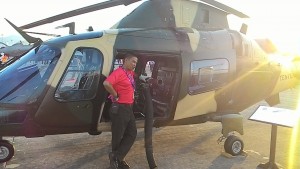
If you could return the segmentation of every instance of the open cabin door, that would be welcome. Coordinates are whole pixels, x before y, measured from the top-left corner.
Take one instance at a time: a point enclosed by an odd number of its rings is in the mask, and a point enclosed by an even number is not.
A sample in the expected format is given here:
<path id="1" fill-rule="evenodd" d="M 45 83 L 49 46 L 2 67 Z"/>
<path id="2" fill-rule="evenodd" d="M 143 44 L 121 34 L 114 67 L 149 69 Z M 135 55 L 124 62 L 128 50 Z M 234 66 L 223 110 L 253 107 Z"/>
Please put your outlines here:
<path id="1" fill-rule="evenodd" d="M 144 127 L 145 113 L 145 98 L 143 92 L 142 83 L 149 85 L 154 111 L 154 120 L 167 121 L 171 118 L 173 118 L 177 102 L 176 100 L 178 95 L 181 76 L 180 71 L 181 70 L 179 56 L 178 54 L 169 53 L 149 52 L 138 52 L 134 52 L 138 58 L 138 62 L 135 71 L 136 76 L 135 79 L 136 84 L 135 97 L 135 101 L 133 107 L 134 114 L 136 119 L 137 127 Z M 105 103 L 100 121 L 98 124 L 98 131 L 110 131 L 110 122 L 109 111 L 111 104 L 110 99 L 107 99 Z M 114 70 L 123 65 L 123 60 L 124 52 L 120 52 L 116 57 L 113 67 Z"/>

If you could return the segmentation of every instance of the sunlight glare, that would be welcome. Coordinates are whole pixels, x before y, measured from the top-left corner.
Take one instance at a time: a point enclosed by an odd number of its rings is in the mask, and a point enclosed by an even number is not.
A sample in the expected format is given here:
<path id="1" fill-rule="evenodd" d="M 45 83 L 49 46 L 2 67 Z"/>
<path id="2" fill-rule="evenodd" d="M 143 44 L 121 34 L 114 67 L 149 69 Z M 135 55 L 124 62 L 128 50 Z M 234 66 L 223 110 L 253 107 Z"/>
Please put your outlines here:
<path id="1" fill-rule="evenodd" d="M 286 68 L 292 68 L 290 67 L 294 66 L 293 60 L 294 58 L 294 56 L 290 55 L 285 55 L 278 53 L 274 54 L 270 54 L 269 57 L 270 61 L 273 62 L 279 63 L 281 65 Z"/>
<path id="2" fill-rule="evenodd" d="M 293 127 L 291 138 L 289 150 L 288 163 L 288 169 L 293 169 L 294 165 L 294 162 L 299 161 L 296 158 L 295 153 L 296 155 L 297 147 L 296 149 L 297 145 L 297 141 L 299 137 L 298 135 L 299 129 L 299 118 L 298 119 L 298 120 L 294 128 Z M 299 115 L 297 116 L 300 117 L 300 98 L 298 98 L 298 100 L 296 112 Z"/>

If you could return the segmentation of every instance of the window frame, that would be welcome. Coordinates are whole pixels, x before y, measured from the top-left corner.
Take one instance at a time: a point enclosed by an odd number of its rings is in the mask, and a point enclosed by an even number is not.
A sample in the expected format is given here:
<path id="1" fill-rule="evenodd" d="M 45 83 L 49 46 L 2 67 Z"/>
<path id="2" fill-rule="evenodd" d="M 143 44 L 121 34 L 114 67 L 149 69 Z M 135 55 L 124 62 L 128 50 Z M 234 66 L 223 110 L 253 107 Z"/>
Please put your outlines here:
<path id="1" fill-rule="evenodd" d="M 64 102 L 90 100 L 96 97 L 96 91 L 98 87 L 99 83 L 100 76 L 102 72 L 103 63 L 104 61 L 102 52 L 96 48 L 90 47 L 80 47 L 75 49 L 70 60 L 58 85 L 55 92 L 55 98 L 57 101 Z M 73 72 L 74 77 L 69 78 Z M 68 79 L 70 80 L 68 85 L 67 83 Z M 87 53 L 91 54 L 89 57 Z M 78 51 L 82 53 L 80 55 Z M 93 61 L 96 60 L 96 63 Z M 69 99 L 68 97 L 69 94 Z"/>
<path id="2" fill-rule="evenodd" d="M 215 59 L 195 60 L 191 62 L 190 63 L 190 71 L 189 75 L 188 92 L 191 95 L 193 95 L 210 91 L 220 88 L 228 83 L 228 81 L 230 70 L 230 62 L 225 58 L 219 58 Z"/>

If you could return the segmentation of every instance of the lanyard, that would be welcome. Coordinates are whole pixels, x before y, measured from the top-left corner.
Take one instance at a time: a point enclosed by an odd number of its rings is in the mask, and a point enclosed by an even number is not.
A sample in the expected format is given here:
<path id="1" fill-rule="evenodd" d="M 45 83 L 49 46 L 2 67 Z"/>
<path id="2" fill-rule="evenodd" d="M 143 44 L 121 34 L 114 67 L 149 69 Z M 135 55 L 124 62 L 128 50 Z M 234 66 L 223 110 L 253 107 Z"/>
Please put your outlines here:
<path id="1" fill-rule="evenodd" d="M 129 80 L 133 88 L 134 91 L 135 89 L 135 84 L 134 79 L 132 75 L 133 74 L 128 74 L 128 73 L 124 68 L 123 66 L 122 68 Z"/>

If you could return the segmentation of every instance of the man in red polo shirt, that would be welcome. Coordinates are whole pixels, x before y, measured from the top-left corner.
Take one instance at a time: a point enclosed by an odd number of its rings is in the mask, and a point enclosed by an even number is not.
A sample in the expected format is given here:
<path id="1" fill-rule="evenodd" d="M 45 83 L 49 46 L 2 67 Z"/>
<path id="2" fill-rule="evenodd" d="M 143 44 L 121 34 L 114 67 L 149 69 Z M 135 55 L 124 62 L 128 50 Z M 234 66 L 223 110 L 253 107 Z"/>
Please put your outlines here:
<path id="1" fill-rule="evenodd" d="M 110 112 L 112 137 L 112 151 L 109 155 L 110 163 L 111 168 L 115 169 L 124 168 L 130 168 L 126 161 L 124 159 L 127 154 L 132 146 L 135 140 L 137 134 L 137 130 L 135 122 L 135 118 L 133 113 L 132 106 L 134 99 L 135 82 L 134 79 L 134 70 L 137 64 L 138 58 L 132 54 L 126 54 L 123 65 L 112 72 L 106 79 L 103 84 L 105 88 L 110 94 L 109 98 L 112 100 L 112 104 Z"/>

